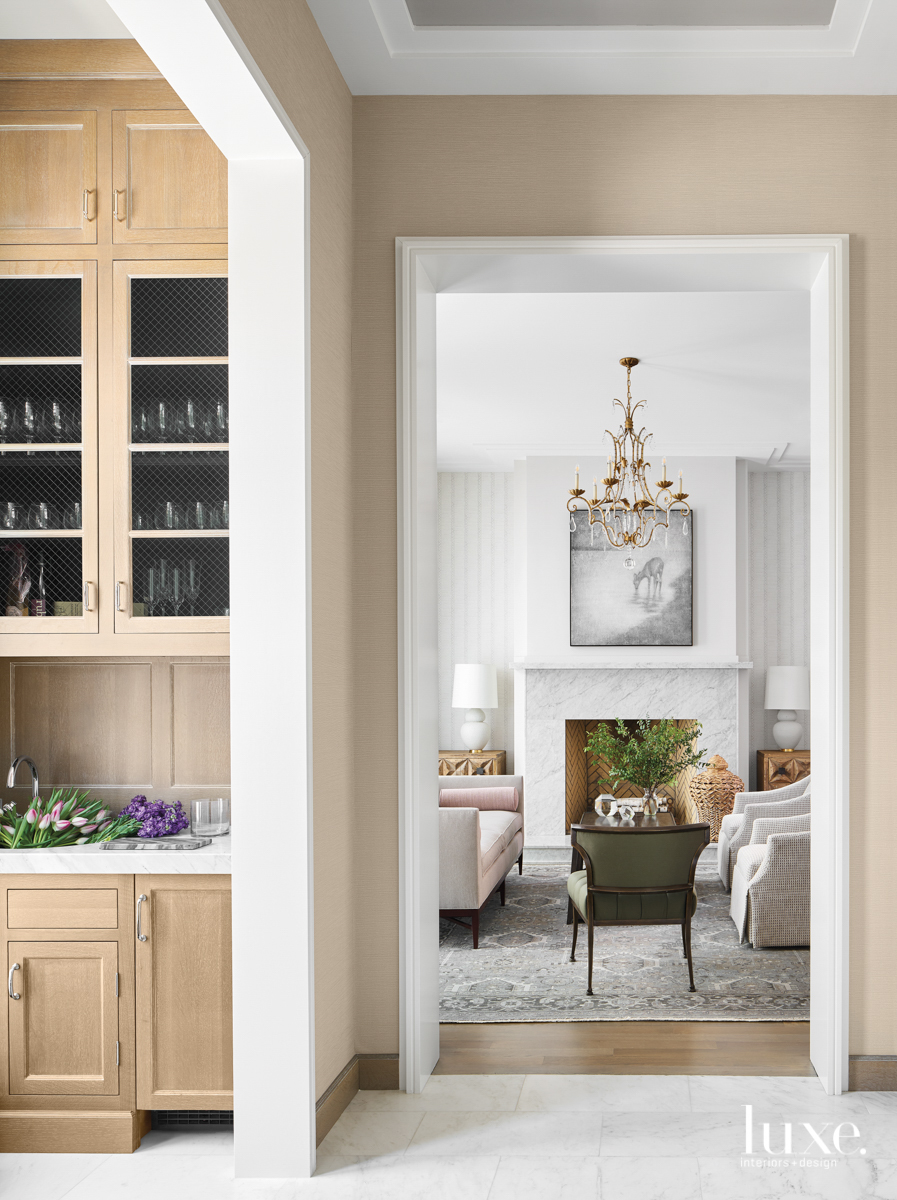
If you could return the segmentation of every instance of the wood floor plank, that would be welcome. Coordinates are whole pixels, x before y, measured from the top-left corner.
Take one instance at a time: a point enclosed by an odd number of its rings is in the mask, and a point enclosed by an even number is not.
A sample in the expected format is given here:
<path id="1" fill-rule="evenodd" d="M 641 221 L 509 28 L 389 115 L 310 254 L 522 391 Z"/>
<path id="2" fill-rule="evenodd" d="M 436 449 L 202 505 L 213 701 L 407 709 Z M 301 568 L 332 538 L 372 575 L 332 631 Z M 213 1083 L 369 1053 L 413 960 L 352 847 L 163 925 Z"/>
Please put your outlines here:
<path id="1" fill-rule="evenodd" d="M 814 1076 L 809 1059 L 809 1022 L 669 1022 L 649 1021 L 645 1022 L 567 1022 L 503 1024 L 441 1024 L 441 1053 L 434 1074 L 653 1074 Z"/>

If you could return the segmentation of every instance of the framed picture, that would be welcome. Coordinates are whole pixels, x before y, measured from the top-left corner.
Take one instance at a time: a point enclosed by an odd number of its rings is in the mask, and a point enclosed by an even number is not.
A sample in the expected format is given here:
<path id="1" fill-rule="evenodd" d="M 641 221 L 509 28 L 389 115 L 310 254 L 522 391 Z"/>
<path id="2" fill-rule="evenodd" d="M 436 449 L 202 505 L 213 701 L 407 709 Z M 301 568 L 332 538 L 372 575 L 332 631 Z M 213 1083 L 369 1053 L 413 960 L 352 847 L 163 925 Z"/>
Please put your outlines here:
<path id="1" fill-rule="evenodd" d="M 589 526 L 588 512 L 575 513 L 576 530 L 570 532 L 570 646 L 693 646 L 693 617 L 692 612 L 694 515 L 671 514 L 668 529 L 658 529 L 645 549 L 616 549 L 609 543 L 601 525 Z M 627 569 L 627 558 L 635 564 Z"/>

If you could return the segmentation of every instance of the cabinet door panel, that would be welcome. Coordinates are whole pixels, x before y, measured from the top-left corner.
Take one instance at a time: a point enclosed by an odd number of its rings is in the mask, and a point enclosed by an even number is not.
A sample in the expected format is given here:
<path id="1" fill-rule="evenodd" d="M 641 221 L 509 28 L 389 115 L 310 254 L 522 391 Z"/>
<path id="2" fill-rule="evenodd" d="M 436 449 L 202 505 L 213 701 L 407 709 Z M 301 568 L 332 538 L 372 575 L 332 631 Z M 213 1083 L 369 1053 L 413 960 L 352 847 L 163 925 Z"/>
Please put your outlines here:
<path id="1" fill-rule="evenodd" d="M 142 906 L 141 925 L 147 941 L 137 943 L 137 1104 L 142 1109 L 232 1108 L 233 1100 L 230 876 L 137 876 L 135 882 L 136 894 L 148 897 Z"/>
<path id="2" fill-rule="evenodd" d="M 13 974 L 14 987 L 21 999 L 9 1001 L 9 1095 L 116 1095 L 119 1089 L 117 1057 L 118 1035 L 118 1001 L 116 996 L 117 944 L 113 942 L 9 942 L 7 971 L 17 962 L 20 969 Z"/>
<path id="3" fill-rule="evenodd" d="M 113 239 L 118 243 L 227 242 L 227 162 L 208 135 L 186 110 L 161 111 L 120 111 L 113 114 L 113 185 L 115 193 Z"/>
<path id="4" fill-rule="evenodd" d="M 0 244 L 96 244 L 96 114 L 92 112 L 0 112 Z"/>

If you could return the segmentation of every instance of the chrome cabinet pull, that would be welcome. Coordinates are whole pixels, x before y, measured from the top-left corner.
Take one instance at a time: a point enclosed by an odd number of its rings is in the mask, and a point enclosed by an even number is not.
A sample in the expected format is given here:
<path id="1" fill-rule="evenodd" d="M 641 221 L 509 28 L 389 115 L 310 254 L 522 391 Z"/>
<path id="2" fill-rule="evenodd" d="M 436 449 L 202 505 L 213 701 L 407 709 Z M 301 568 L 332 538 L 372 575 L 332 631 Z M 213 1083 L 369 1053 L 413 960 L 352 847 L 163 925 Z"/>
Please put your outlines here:
<path id="1" fill-rule="evenodd" d="M 121 612 L 127 611 L 127 604 L 126 600 L 127 594 L 127 584 L 120 582 L 116 582 L 116 609 Z"/>
<path id="2" fill-rule="evenodd" d="M 9 971 L 8 984 L 8 990 L 10 998 L 17 1001 L 21 999 L 20 994 L 13 990 L 13 973 L 21 969 L 19 963 L 14 963 Z"/>
<path id="3" fill-rule="evenodd" d="M 136 936 L 138 941 L 143 942 L 147 940 L 146 935 L 141 932 L 141 904 L 147 900 L 146 894 L 142 894 L 137 898 L 136 919 Z"/>
<path id="4" fill-rule="evenodd" d="M 82 597 L 83 608 L 85 612 L 93 611 L 94 603 L 94 584 L 85 580 L 83 584 Z"/>
<path id="5" fill-rule="evenodd" d="M 122 221 L 125 219 L 124 191 L 113 190 L 113 215 L 115 220 Z M 119 197 L 122 196 L 121 208 L 120 206 Z"/>

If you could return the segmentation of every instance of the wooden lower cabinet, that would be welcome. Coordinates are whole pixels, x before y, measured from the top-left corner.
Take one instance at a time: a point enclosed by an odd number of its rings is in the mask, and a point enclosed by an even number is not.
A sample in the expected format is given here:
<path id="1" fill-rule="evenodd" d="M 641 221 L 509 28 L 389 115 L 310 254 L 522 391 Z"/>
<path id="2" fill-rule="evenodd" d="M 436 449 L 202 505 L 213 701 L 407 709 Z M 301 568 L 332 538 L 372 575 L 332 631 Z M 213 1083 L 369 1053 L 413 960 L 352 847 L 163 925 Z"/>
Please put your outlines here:
<path id="1" fill-rule="evenodd" d="M 142 937 L 136 946 L 137 990 L 137 1104 L 140 1109 L 206 1109 L 229 1110 L 233 1108 L 231 929 L 231 889 L 229 876 L 152 875 L 135 877 L 136 899 L 140 901 Z"/>
<path id="2" fill-rule="evenodd" d="M 151 1109 L 229 1109 L 233 1107 L 231 1002 L 230 877 L 198 875 L 47 875 L 0 875 L 0 921 L 9 987 L 0 1039 L 0 1152 L 132 1152 L 149 1128 Z M 137 940 L 137 898 L 141 896 L 138 931 L 144 940 Z"/>

